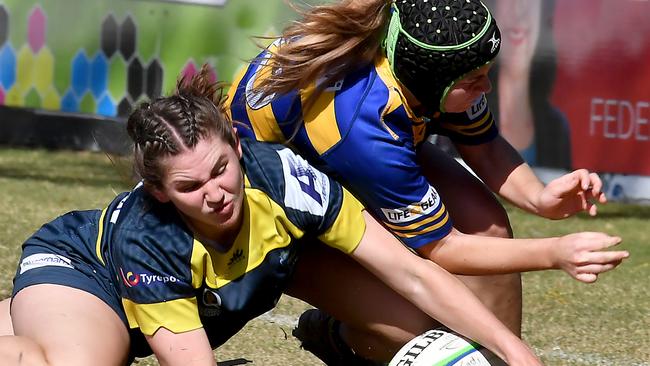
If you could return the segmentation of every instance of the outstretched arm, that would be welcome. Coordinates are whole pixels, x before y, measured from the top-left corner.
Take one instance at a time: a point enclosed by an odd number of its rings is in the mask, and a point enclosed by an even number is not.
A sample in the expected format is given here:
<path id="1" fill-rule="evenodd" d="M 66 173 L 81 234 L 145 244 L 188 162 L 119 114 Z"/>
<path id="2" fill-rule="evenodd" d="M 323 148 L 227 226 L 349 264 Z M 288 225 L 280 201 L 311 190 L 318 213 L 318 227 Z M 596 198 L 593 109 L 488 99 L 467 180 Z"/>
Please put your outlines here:
<path id="1" fill-rule="evenodd" d="M 579 281 L 590 283 L 597 280 L 598 275 L 614 268 L 630 255 L 627 251 L 612 251 L 607 249 L 620 243 L 622 238 L 596 232 L 581 232 L 558 237 L 530 239 L 514 239 L 469 235 L 453 229 L 445 238 L 416 249 L 422 257 L 430 259 L 452 273 L 471 275 L 479 275 L 500 274 L 551 269 L 561 269 Z"/>
<path id="2" fill-rule="evenodd" d="M 164 328 L 160 328 L 151 336 L 145 336 L 149 344 L 161 366 L 216 366 L 216 361 L 206 334 L 203 328 L 181 333 L 174 333 Z"/>
<path id="3" fill-rule="evenodd" d="M 552 181 L 546 187 L 536 176 L 528 164 L 523 161 L 515 150 L 503 137 L 499 136 L 492 141 L 478 145 L 460 145 L 456 146 L 463 159 L 486 184 L 489 188 L 515 205 L 529 212 L 551 219 L 561 219 L 583 211 L 587 212 L 593 216 L 597 213 L 597 203 L 606 203 L 606 198 L 602 190 L 602 182 L 598 175 L 583 169 L 576 170 Z"/>
<path id="4" fill-rule="evenodd" d="M 484 345 L 511 365 L 541 365 L 541 363 L 527 346 L 504 325 L 455 277 L 432 262 L 419 257 L 407 249 L 365 211 L 366 231 L 359 245 L 352 253 L 352 257 L 377 276 L 385 283 L 417 306 L 426 313 L 450 328 Z"/>

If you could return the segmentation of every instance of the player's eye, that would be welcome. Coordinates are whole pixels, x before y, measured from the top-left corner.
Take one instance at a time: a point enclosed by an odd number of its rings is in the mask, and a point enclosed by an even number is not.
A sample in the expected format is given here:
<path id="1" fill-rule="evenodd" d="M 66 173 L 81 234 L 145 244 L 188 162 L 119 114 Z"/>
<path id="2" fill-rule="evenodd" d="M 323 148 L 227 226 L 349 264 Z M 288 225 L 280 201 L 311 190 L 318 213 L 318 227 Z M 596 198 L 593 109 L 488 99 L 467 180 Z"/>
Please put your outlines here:
<path id="1" fill-rule="evenodd" d="M 198 183 L 186 183 L 188 184 L 179 185 L 181 186 L 177 187 L 177 190 L 182 193 L 189 193 L 195 191 L 199 189 L 201 185 Z"/>
<path id="2" fill-rule="evenodd" d="M 213 177 L 219 176 L 225 172 L 227 164 L 219 164 L 213 171 Z"/>

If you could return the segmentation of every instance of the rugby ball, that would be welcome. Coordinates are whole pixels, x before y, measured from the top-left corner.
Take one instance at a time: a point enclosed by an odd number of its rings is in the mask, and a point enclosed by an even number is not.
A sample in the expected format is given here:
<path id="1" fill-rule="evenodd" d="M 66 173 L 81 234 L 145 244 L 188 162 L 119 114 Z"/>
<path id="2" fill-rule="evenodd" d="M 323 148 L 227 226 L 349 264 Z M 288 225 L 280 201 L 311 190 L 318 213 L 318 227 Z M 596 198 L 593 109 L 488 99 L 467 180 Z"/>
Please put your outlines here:
<path id="1" fill-rule="evenodd" d="M 390 362 L 388 366 L 506 366 L 506 363 L 491 352 L 477 343 L 473 342 L 446 328 L 437 328 L 426 332 L 416 337 L 403 346 Z"/>

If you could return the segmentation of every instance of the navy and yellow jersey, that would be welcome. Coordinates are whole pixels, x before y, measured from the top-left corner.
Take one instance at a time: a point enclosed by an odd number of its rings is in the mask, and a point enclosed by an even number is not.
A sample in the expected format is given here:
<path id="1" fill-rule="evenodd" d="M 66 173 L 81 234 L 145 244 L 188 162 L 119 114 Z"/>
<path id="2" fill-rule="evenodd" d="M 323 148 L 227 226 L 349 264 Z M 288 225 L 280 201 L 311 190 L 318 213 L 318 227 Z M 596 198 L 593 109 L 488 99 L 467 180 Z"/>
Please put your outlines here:
<path id="1" fill-rule="evenodd" d="M 335 181 L 312 167 L 284 146 L 242 139 L 243 156 L 242 161 L 245 177 L 244 217 L 242 227 L 232 246 L 228 248 L 206 242 L 192 233 L 173 205 L 154 202 L 141 186 L 115 199 L 104 212 L 103 232 L 97 249 L 114 272 L 130 328 L 139 328 L 146 336 L 163 327 L 175 333 L 204 328 L 213 347 L 220 345 L 242 328 L 249 320 L 271 309 L 278 301 L 290 279 L 301 248 L 310 239 L 317 239 L 346 253 L 354 251 L 365 231 L 361 204 Z"/>
<path id="2" fill-rule="evenodd" d="M 416 159 L 417 146 L 431 133 L 444 134 L 461 144 L 479 144 L 492 140 L 498 133 L 484 96 L 465 113 L 439 114 L 431 120 L 417 117 L 405 102 L 404 94 L 391 72 L 386 58 L 378 58 L 375 63 L 367 66 L 326 87 L 307 110 L 302 109 L 316 88 L 316 83 L 302 91 L 261 99 L 254 89 L 269 70 L 262 66 L 271 54 L 265 50 L 256 62 L 240 73 L 229 92 L 231 118 L 248 126 L 238 128 L 240 134 L 265 141 L 284 141 L 295 134 L 290 144 L 312 163 L 342 182 L 362 201 L 364 205 L 407 245 L 416 248 L 446 236 L 452 228 L 452 222 L 439 195 L 423 175 Z"/>

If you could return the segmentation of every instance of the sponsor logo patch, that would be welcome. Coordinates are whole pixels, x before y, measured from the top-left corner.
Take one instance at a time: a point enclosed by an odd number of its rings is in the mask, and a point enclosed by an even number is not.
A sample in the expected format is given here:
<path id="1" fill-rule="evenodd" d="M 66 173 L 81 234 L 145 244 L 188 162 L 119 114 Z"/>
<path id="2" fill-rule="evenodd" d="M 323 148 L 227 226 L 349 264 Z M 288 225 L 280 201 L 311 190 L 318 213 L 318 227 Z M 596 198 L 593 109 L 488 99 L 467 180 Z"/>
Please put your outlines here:
<path id="1" fill-rule="evenodd" d="M 172 276 L 164 276 L 156 274 L 152 274 L 143 272 L 139 273 L 130 271 L 125 271 L 120 267 L 120 274 L 122 278 L 124 284 L 128 287 L 133 287 L 138 285 L 142 285 L 146 286 L 158 284 L 165 284 L 169 282 L 174 283 L 179 281 L 176 277 Z"/>
<path id="2" fill-rule="evenodd" d="M 405 207 L 390 209 L 386 208 L 382 208 L 382 211 L 387 221 L 396 224 L 407 223 L 428 215 L 439 207 L 440 203 L 440 199 L 438 194 L 432 186 L 429 186 L 428 192 L 423 196 L 419 202 L 415 202 Z"/>
<path id="3" fill-rule="evenodd" d="M 282 166 L 285 179 L 285 206 L 291 208 L 301 211 L 310 213 L 317 216 L 324 216 L 328 207 L 328 201 L 330 190 L 329 181 L 327 176 L 307 163 L 305 160 L 288 149 L 282 149 L 277 152 L 282 161 Z"/>
<path id="4" fill-rule="evenodd" d="M 21 274 L 32 269 L 49 266 L 64 267 L 73 269 L 74 267 L 71 263 L 70 259 L 59 255 L 46 253 L 38 253 L 29 256 L 23 259 L 20 264 L 20 274 Z"/>
<path id="5" fill-rule="evenodd" d="M 482 115 L 487 108 L 488 106 L 487 100 L 484 94 L 482 96 L 478 98 L 475 102 L 466 112 L 469 118 L 473 120 L 474 119 Z"/>
<path id="6" fill-rule="evenodd" d="M 205 316 L 212 317 L 220 315 L 221 313 L 222 300 L 217 291 L 209 288 L 204 288 L 203 292 L 203 296 L 201 298 L 201 302 L 199 307 L 199 311 L 200 315 Z"/>
<path id="7" fill-rule="evenodd" d="M 247 106 L 253 110 L 258 110 L 263 108 L 271 103 L 275 97 L 275 93 L 264 97 L 260 91 L 256 89 L 256 84 L 257 76 L 269 69 L 265 69 L 272 55 L 271 51 L 266 51 L 263 56 L 255 60 L 256 65 L 253 76 L 247 81 L 245 89 L 246 100 Z M 272 47 L 279 47 L 284 43 L 284 39 L 278 39 L 273 42 Z M 273 72 L 279 72 L 282 70 L 276 70 Z"/>

